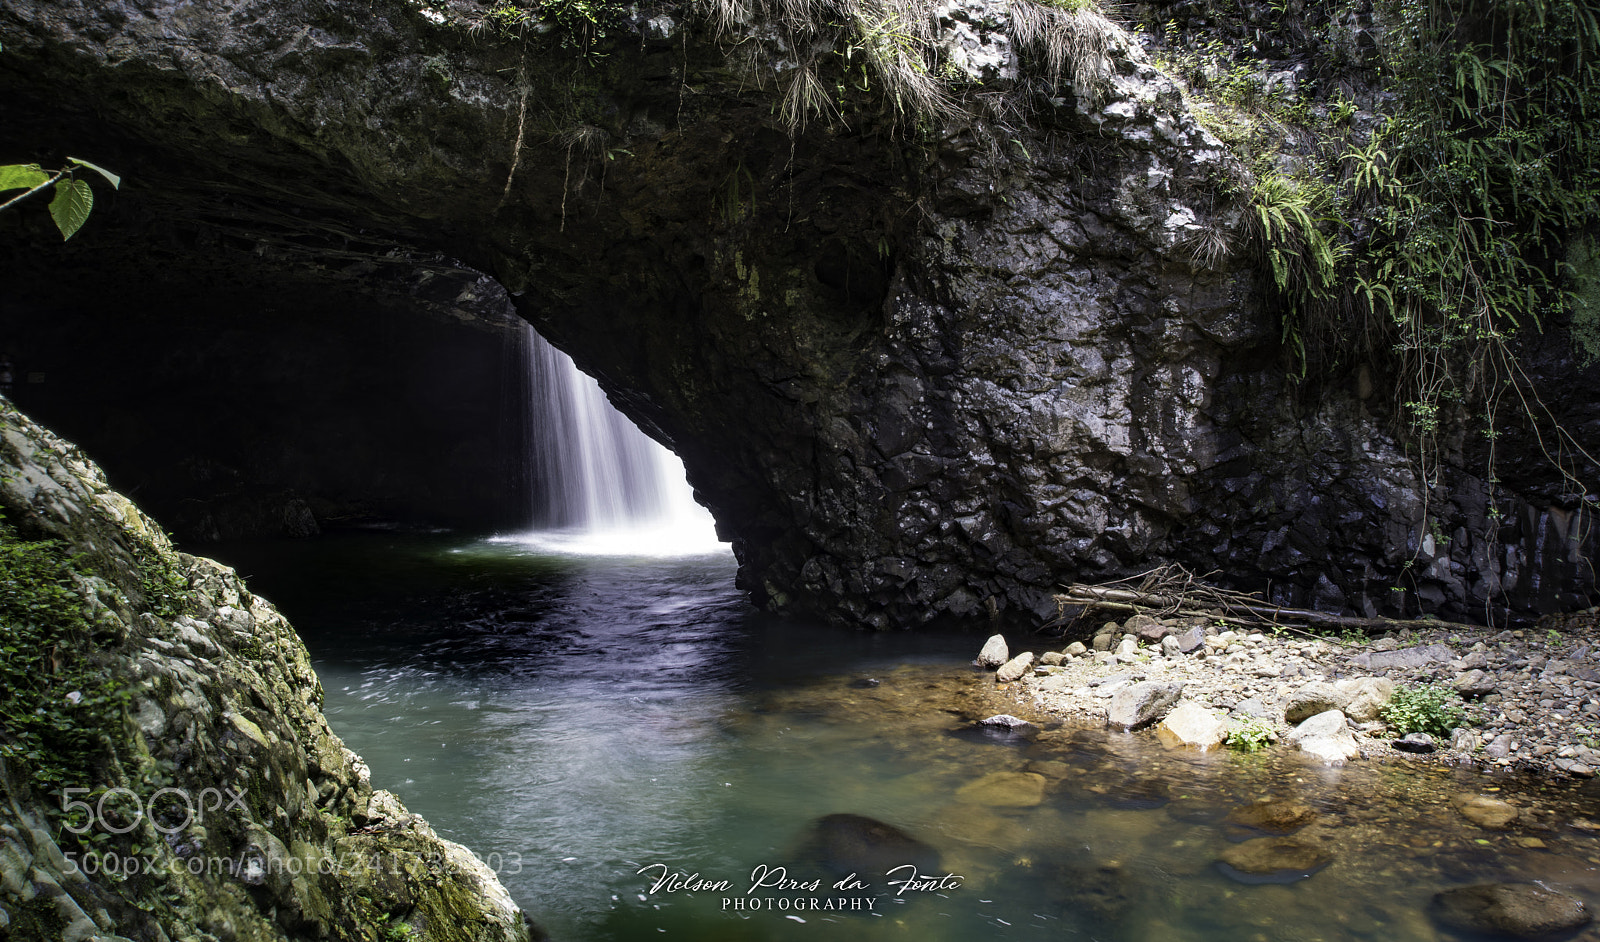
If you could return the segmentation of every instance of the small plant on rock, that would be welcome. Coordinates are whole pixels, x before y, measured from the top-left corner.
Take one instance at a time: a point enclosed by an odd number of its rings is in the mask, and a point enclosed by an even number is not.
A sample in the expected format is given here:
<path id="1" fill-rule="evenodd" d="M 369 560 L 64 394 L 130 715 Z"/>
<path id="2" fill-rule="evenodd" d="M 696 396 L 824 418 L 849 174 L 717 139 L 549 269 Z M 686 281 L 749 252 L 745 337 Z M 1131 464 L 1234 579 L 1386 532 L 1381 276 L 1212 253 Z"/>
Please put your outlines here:
<path id="1" fill-rule="evenodd" d="M 1245 717 L 1234 721 L 1225 734 L 1224 743 L 1230 748 L 1245 752 L 1254 752 L 1264 749 L 1277 739 L 1276 731 L 1271 725 L 1256 717 Z"/>
<path id="2" fill-rule="evenodd" d="M 1389 703 L 1384 707 L 1381 716 L 1391 731 L 1398 735 L 1420 732 L 1442 737 L 1450 736 L 1451 730 L 1469 724 L 1469 714 L 1455 691 L 1435 685 L 1406 685 L 1397 689 Z"/>

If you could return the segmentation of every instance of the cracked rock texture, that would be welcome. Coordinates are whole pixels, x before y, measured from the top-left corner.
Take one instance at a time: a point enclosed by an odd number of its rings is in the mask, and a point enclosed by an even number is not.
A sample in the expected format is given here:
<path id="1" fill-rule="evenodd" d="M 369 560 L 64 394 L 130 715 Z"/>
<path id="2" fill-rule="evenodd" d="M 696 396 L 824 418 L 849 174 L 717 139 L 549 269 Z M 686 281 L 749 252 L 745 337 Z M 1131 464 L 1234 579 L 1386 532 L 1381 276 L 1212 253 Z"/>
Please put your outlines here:
<path id="1" fill-rule="evenodd" d="M 1529 463 L 1505 470 L 1495 500 L 1456 447 L 1448 487 L 1424 488 L 1370 383 L 1332 378 L 1314 390 L 1295 385 L 1249 254 L 1236 166 L 1129 36 L 1108 26 L 1061 84 L 1041 90 L 1019 45 L 1006 39 L 1007 5 L 952 1 L 937 13 L 954 67 L 1027 105 L 1027 119 L 1002 132 L 969 114 L 915 123 L 865 99 L 843 101 L 840 121 L 813 120 L 791 137 L 774 97 L 792 71 L 782 41 L 752 26 L 736 47 L 671 10 L 611 31 L 602 58 L 563 47 L 561 29 L 503 35 L 474 2 L 14 0 L 0 10 L 0 116 L 21 140 L 64 141 L 128 176 L 115 210 L 63 251 L 39 222 L 15 222 L 62 297 L 91 296 L 69 276 L 107 270 L 149 280 L 147 253 L 212 270 L 249 266 L 349 282 L 352 265 L 391 294 L 473 318 L 485 303 L 476 272 L 492 275 L 521 314 L 600 379 L 618 406 L 676 451 L 741 560 L 740 582 L 762 606 L 881 628 L 977 617 L 1051 618 L 1062 582 L 1138 572 L 1165 558 L 1271 594 L 1272 601 L 1370 615 L 1429 610 L 1457 618 L 1580 607 L 1593 579 L 1580 556 L 1586 521 L 1552 475 Z M 408 259 L 462 271 L 460 279 L 409 277 Z M 1543 377 L 1571 374 L 1562 356 L 1545 350 Z"/>

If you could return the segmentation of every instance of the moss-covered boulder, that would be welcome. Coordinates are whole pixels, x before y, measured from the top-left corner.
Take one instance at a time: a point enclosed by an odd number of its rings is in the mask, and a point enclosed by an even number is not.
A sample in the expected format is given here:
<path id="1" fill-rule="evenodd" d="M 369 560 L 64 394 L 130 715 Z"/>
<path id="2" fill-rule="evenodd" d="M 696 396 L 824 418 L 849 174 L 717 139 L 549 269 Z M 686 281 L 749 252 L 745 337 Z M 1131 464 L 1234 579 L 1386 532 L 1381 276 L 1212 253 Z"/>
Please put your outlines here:
<path id="1" fill-rule="evenodd" d="M 366 767 L 332 732 L 320 710 L 323 692 L 302 644 L 285 618 L 225 566 L 182 553 L 77 450 L 0 400 L 0 559 L 6 566 L 0 600 L 0 937 L 39 942 L 70 939 L 201 940 L 432 940 L 436 942 L 526 942 L 528 924 L 495 876 L 464 847 L 441 839 L 391 794 L 372 789 Z"/>

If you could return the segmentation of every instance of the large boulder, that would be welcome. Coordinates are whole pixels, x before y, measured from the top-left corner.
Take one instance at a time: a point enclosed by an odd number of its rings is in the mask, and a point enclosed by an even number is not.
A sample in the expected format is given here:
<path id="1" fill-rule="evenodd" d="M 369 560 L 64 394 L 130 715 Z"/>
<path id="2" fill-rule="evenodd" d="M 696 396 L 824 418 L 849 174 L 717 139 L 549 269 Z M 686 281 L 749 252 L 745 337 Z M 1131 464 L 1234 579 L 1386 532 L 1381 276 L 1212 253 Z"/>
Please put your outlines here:
<path id="1" fill-rule="evenodd" d="M 1349 728 L 1347 719 L 1343 713 L 1337 710 L 1329 710 L 1307 719 L 1290 731 L 1286 739 L 1298 746 L 1302 753 L 1328 764 L 1339 765 L 1360 754 L 1360 748 Z"/>
<path id="2" fill-rule="evenodd" d="M 1221 746 L 1226 734 L 1226 724 L 1210 710 L 1198 703 L 1186 700 L 1171 710 L 1156 728 L 1156 732 L 1162 743 L 1170 748 L 1184 747 L 1207 751 Z"/>
<path id="3" fill-rule="evenodd" d="M 1322 682 L 1314 682 L 1305 685 L 1293 692 L 1285 703 L 1284 718 L 1287 723 L 1298 724 L 1311 717 L 1332 710 L 1341 710 L 1350 700 L 1350 694 L 1334 685 Z"/>
<path id="4" fill-rule="evenodd" d="M 1370 677 L 1337 681 L 1333 686 L 1347 697 L 1346 702 L 1338 708 L 1355 722 L 1370 722 L 1376 720 L 1393 697 L 1396 687 L 1395 682 L 1386 678 Z"/>
<path id="5" fill-rule="evenodd" d="M 1139 682 L 1119 689 L 1112 697 L 1108 711 L 1108 724 L 1123 729 L 1137 729 L 1156 721 L 1178 700 L 1184 687 L 1183 683 Z"/>
<path id="6" fill-rule="evenodd" d="M 995 634 L 988 638 L 981 650 L 976 660 L 976 664 L 981 667 L 993 670 L 1003 666 L 1010 658 L 1007 642 L 1002 634 Z"/>
<path id="7" fill-rule="evenodd" d="M 61 727 L 52 712 L 65 699 L 71 722 L 94 734 L 88 745 L 0 768 L 0 935 L 29 942 L 90 939 L 370 939 L 391 931 L 442 942 L 527 942 L 525 919 L 495 875 L 467 849 L 440 837 L 392 794 L 373 788 L 367 765 L 337 738 L 320 709 L 322 689 L 304 645 L 285 617 L 226 566 L 176 551 L 158 525 L 108 485 L 104 474 L 78 450 L 32 422 L 0 397 L 0 555 L 7 567 L 1 613 L 31 593 L 50 615 L 48 624 L 4 618 L 9 639 L 34 629 L 62 632 L 48 647 L 55 658 L 49 696 L 26 712 Z M 47 763 L 81 781 L 155 804 L 154 782 L 181 808 L 183 796 L 226 799 L 225 813 L 156 820 L 141 809 L 113 830 L 138 847 L 136 879 L 70 864 L 84 852 L 117 849 L 109 820 L 75 835 L 56 783 L 42 777 Z M 48 561 L 56 576 L 43 596 L 36 566 Z M 6 736 L 27 735 L 27 717 L 10 716 Z M 14 677 L 15 649 L 0 652 L 0 672 Z"/>

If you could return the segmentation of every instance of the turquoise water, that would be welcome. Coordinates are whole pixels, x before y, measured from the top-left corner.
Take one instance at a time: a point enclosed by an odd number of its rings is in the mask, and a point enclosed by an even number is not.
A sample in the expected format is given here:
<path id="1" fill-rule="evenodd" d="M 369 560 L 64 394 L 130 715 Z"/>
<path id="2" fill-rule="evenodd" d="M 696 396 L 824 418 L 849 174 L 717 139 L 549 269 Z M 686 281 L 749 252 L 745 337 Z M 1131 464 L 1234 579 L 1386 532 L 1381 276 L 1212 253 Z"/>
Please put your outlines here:
<path id="1" fill-rule="evenodd" d="M 308 543 L 225 547 L 220 554 L 289 615 L 312 649 L 334 727 L 372 766 L 373 780 L 494 867 L 515 898 L 557 939 L 765 939 L 1442 940 L 1424 914 L 1429 897 L 1450 885 L 1531 878 L 1600 903 L 1600 844 L 1582 820 L 1600 816 L 1593 790 L 1524 791 L 1458 771 L 1358 765 L 1329 771 L 1281 753 L 1252 757 L 1167 752 L 1144 736 L 1057 727 L 1008 741 L 972 733 L 973 720 L 1022 705 L 1009 704 L 967 666 L 983 633 L 855 633 L 758 614 L 732 586 L 734 563 L 725 554 L 668 560 L 552 556 L 519 544 L 371 533 Z M 807 844 L 817 819 L 838 814 L 870 816 L 933 848 L 919 885 L 891 885 L 885 861 L 866 859 L 853 888 Z M 1238 808 L 1263 797 L 1305 806 L 1314 820 L 1289 838 L 1319 854 L 1317 866 L 1250 876 L 1218 861 L 1264 833 L 1228 821 Z M 1517 794 L 1529 826 L 1489 833 L 1464 822 L 1449 801 L 1460 793 Z M 676 889 L 662 877 L 699 878 L 702 889 Z"/>

